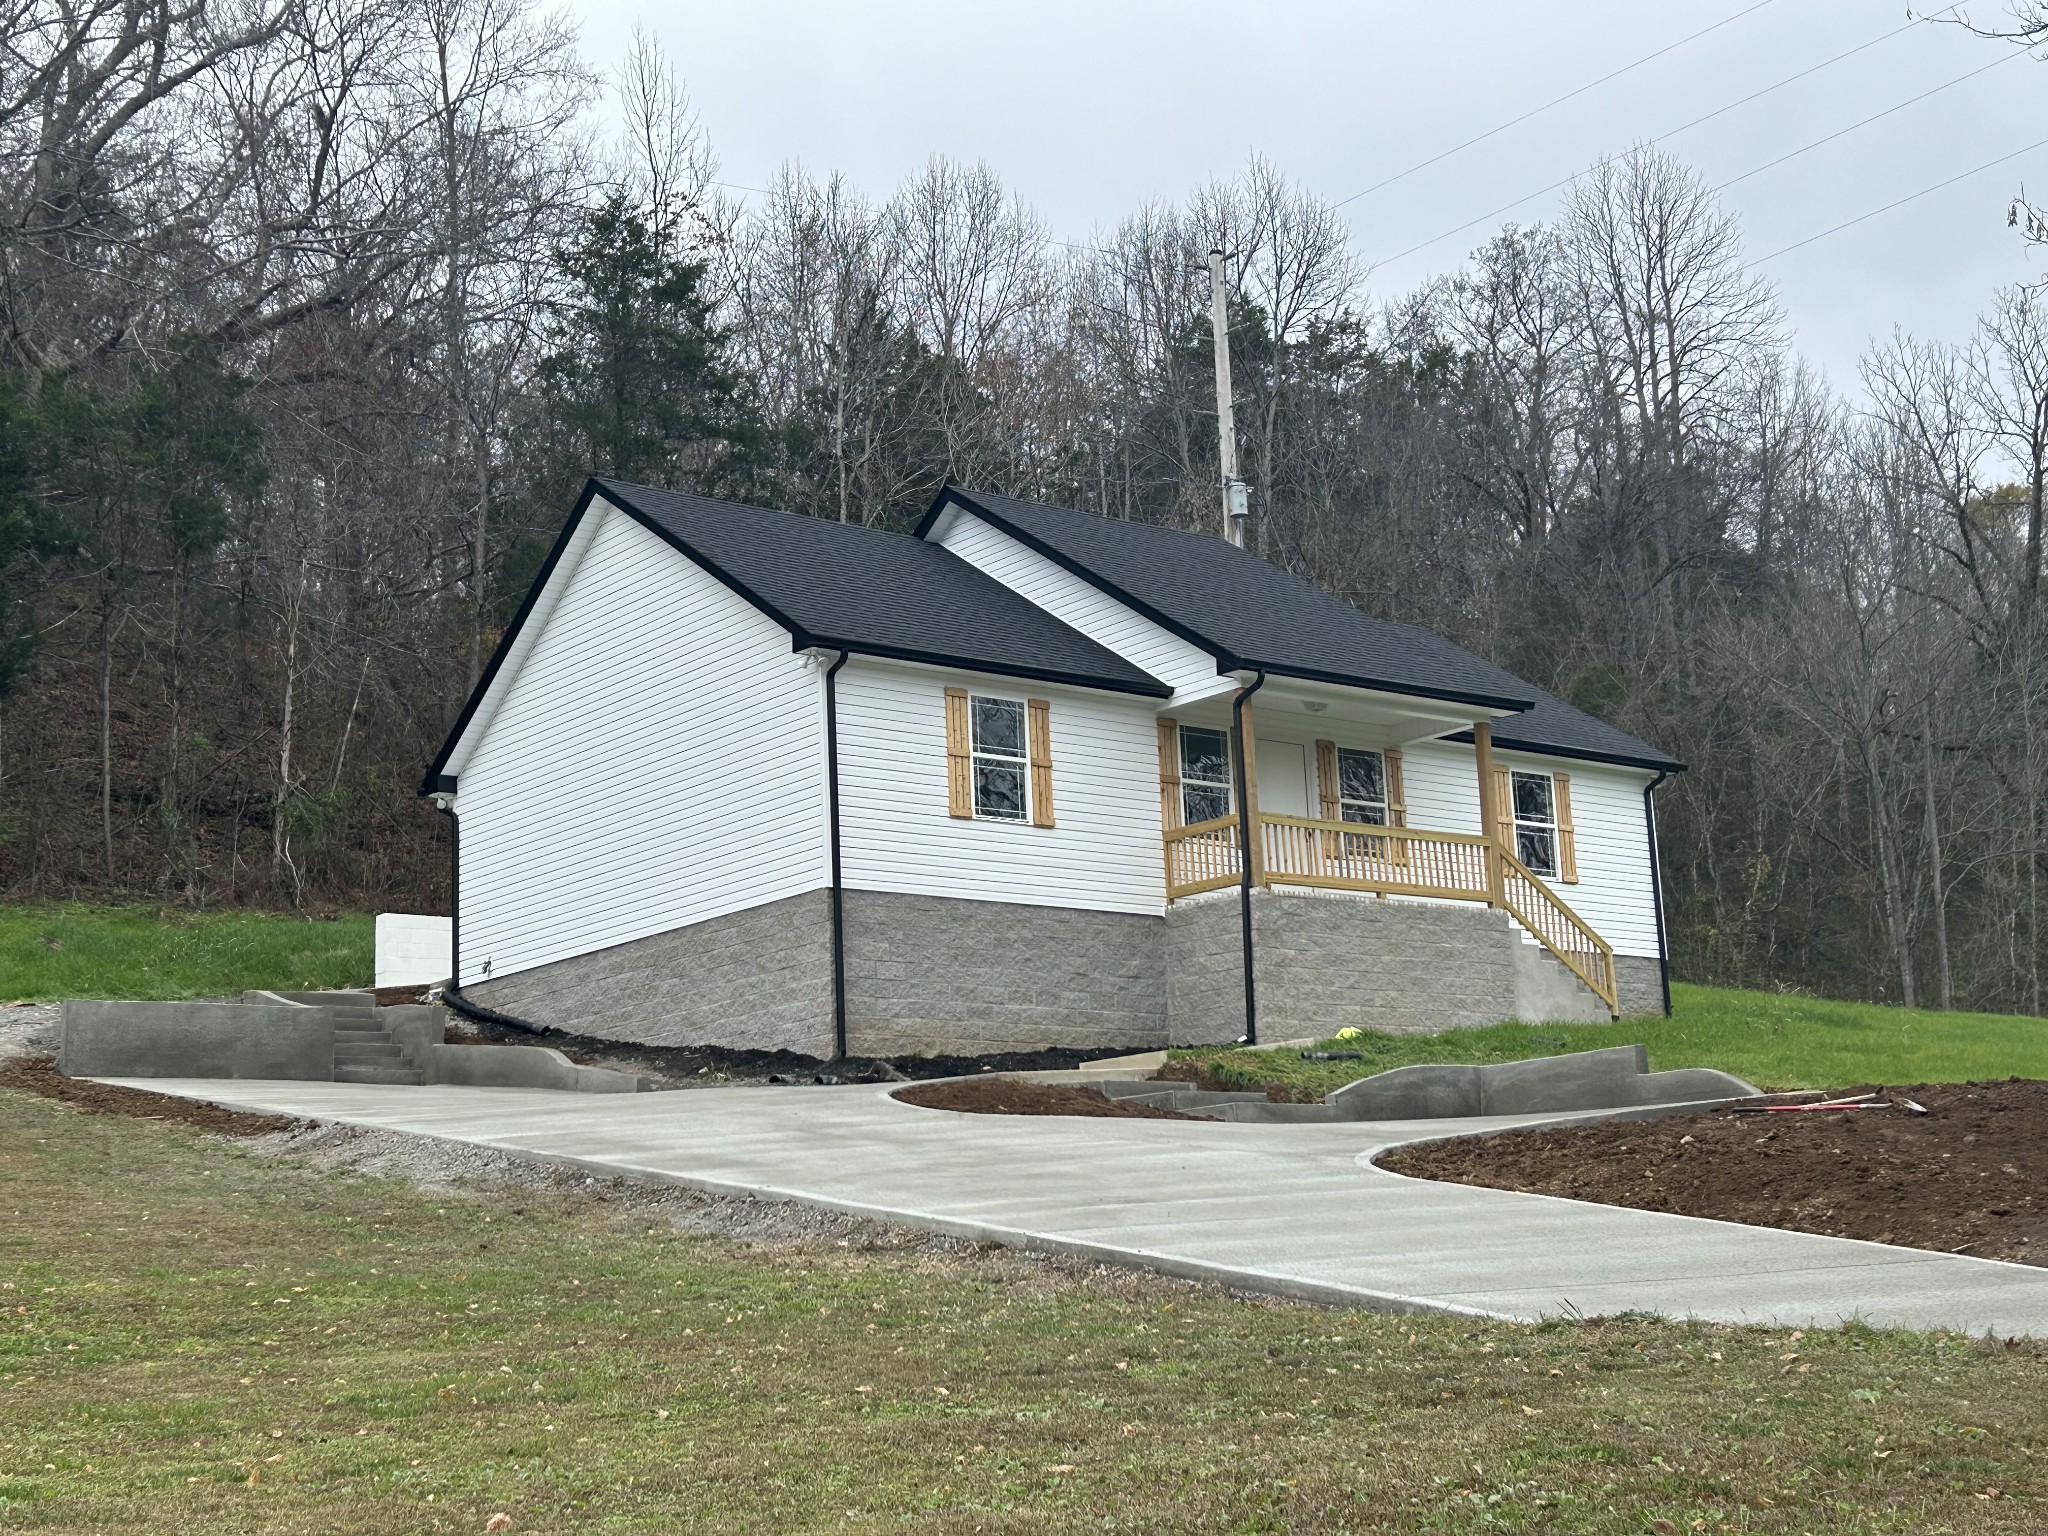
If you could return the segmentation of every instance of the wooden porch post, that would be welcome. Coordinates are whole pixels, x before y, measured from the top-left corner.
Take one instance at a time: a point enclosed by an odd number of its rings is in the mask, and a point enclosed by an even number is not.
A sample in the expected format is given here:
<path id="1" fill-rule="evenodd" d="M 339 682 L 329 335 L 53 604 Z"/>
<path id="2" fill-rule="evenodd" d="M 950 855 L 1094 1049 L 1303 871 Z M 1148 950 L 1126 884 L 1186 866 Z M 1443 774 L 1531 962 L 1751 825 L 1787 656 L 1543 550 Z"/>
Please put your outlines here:
<path id="1" fill-rule="evenodd" d="M 1252 706 L 1248 700 L 1239 707 L 1241 726 L 1240 752 L 1243 774 L 1241 789 L 1246 823 L 1249 830 L 1249 847 L 1246 854 L 1252 882 L 1262 888 L 1268 884 L 1263 842 L 1263 829 L 1259 819 L 1255 733 Z"/>
<path id="2" fill-rule="evenodd" d="M 1481 831 L 1485 838 L 1486 870 L 1490 906 L 1498 908 L 1504 903 L 1504 867 L 1500 857 L 1498 808 L 1494 804 L 1495 782 L 1490 721 L 1479 721 L 1474 724 L 1473 731 L 1478 784 Z"/>

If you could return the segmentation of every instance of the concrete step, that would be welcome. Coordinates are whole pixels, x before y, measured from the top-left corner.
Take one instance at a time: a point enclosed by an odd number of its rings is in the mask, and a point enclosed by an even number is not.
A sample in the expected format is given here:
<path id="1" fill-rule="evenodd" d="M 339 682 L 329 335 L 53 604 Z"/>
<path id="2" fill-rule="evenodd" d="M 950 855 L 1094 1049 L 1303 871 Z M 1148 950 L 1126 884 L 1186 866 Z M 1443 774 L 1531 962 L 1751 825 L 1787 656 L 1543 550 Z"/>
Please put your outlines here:
<path id="1" fill-rule="evenodd" d="M 335 1060 L 337 1064 L 346 1062 L 369 1065 L 395 1063 L 403 1059 L 400 1047 L 394 1043 L 381 1041 L 373 1043 L 344 1043 L 337 1041 L 335 1047 Z"/>
<path id="2" fill-rule="evenodd" d="M 335 1028 L 334 1039 L 336 1044 L 378 1044 L 387 1043 L 390 1037 L 388 1031 L 382 1029 L 348 1028 Z"/>
<path id="3" fill-rule="evenodd" d="M 423 1083 L 423 1074 L 417 1070 L 405 1068 L 336 1063 L 333 1081 L 339 1083 L 419 1086 Z"/>

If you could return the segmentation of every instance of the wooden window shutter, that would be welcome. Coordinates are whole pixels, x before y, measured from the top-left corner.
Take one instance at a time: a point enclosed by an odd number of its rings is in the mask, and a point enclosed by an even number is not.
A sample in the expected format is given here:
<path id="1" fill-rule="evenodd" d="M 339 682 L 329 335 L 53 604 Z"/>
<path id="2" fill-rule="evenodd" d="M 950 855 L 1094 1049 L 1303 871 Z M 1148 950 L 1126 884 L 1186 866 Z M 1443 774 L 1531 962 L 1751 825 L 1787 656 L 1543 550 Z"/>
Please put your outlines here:
<path id="1" fill-rule="evenodd" d="M 1163 830 L 1171 830 L 1184 824 L 1177 719 L 1161 717 L 1157 721 L 1161 817 Z"/>
<path id="2" fill-rule="evenodd" d="M 1514 815 L 1510 769 L 1497 764 L 1493 769 L 1493 794 L 1496 825 L 1493 832 L 1501 846 L 1512 855 L 1515 850 Z"/>
<path id="3" fill-rule="evenodd" d="M 1388 821 L 1390 827 L 1403 828 L 1407 826 L 1402 751 L 1398 748 L 1387 748 L 1382 753 Z M 1392 862 L 1404 866 L 1409 860 L 1409 846 L 1406 840 L 1394 840 L 1391 845 Z"/>
<path id="4" fill-rule="evenodd" d="M 1575 833 L 1570 801 L 1569 774 L 1558 773 L 1553 775 L 1554 797 L 1554 813 L 1557 827 L 1559 880 L 1572 885 L 1579 882 L 1579 876 L 1576 858 Z"/>
<path id="5" fill-rule="evenodd" d="M 1030 777 L 1030 805 L 1032 825 L 1047 827 L 1055 826 L 1049 722 L 1050 701 L 1030 698 L 1027 702 L 1028 750 Z"/>
<path id="6" fill-rule="evenodd" d="M 971 819 L 973 815 L 973 801 L 971 763 L 971 740 L 968 693 L 964 688 L 946 687 L 945 692 L 945 712 L 948 779 L 949 815 L 954 818 Z"/>
<path id="7" fill-rule="evenodd" d="M 1333 821 L 1341 819 L 1340 793 L 1337 748 L 1333 741 L 1319 739 L 1315 744 L 1320 810 L 1320 820 Z"/>

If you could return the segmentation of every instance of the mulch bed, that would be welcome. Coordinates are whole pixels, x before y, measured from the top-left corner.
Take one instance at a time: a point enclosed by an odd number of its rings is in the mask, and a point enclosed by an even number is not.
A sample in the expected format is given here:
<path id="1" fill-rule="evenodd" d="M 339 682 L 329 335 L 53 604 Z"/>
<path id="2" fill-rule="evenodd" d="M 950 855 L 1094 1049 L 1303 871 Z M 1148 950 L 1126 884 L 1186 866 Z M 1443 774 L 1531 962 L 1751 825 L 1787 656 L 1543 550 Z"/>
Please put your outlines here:
<path id="1" fill-rule="evenodd" d="M 894 1097 L 912 1105 L 970 1113 L 1039 1116 L 1070 1116 L 1188 1120 L 1202 1118 L 1126 1100 L 1115 1100 L 1086 1087 L 1073 1084 L 1052 1084 L 996 1077 L 921 1084 L 898 1091 Z"/>
<path id="2" fill-rule="evenodd" d="M 786 1050 L 733 1049 L 714 1046 L 659 1046 L 591 1037 L 549 1027 L 535 1033 L 454 1014 L 451 1009 L 446 1038 L 450 1044 L 527 1044 L 554 1047 L 579 1064 L 608 1066 L 647 1074 L 678 1084 L 709 1078 L 728 1082 L 865 1083 L 957 1077 L 976 1073 L 1069 1070 L 1104 1054 L 1102 1050 L 1049 1049 L 970 1056 L 945 1055 L 880 1058 L 852 1057 L 834 1062 Z"/>
<path id="3" fill-rule="evenodd" d="M 1721 1110 L 1659 1119 L 1466 1138 L 1405 1148 L 1381 1160 L 1385 1168 L 1406 1175 L 2048 1266 L 2048 1082 L 2015 1078 L 1999 1082 L 1918 1085 L 1881 1090 L 1881 1098 L 1907 1097 L 1929 1109 L 1925 1117 L 1897 1108 L 1870 1111 L 1746 1114 Z"/>
<path id="4" fill-rule="evenodd" d="M 117 1114 L 186 1123 L 210 1132 L 234 1136 L 256 1136 L 285 1129 L 297 1123 L 293 1117 L 250 1113 L 162 1094 L 68 1077 L 57 1070 L 54 1057 L 46 1055 L 0 1062 L 0 1088 L 12 1088 L 61 1101 L 87 1113 Z"/>

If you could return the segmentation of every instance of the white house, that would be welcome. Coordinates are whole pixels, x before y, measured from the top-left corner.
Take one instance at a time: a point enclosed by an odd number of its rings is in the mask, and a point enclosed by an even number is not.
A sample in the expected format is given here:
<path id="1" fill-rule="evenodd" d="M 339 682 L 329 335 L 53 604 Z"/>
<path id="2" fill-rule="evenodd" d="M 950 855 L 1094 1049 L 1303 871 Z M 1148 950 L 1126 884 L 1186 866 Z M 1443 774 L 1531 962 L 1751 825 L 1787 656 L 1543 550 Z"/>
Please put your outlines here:
<path id="1" fill-rule="evenodd" d="M 949 487 L 910 536 L 601 480 L 590 483 L 422 786 L 455 820 L 455 976 L 465 997 L 501 1012 L 594 1035 L 661 1043 L 792 1049 L 817 1056 L 1176 1043 L 1328 1034 L 1348 1024 L 1411 1030 L 1661 1011 L 1666 998 L 1652 790 L 1681 764 L 1435 635 L 1370 617 L 1220 539 Z"/>

